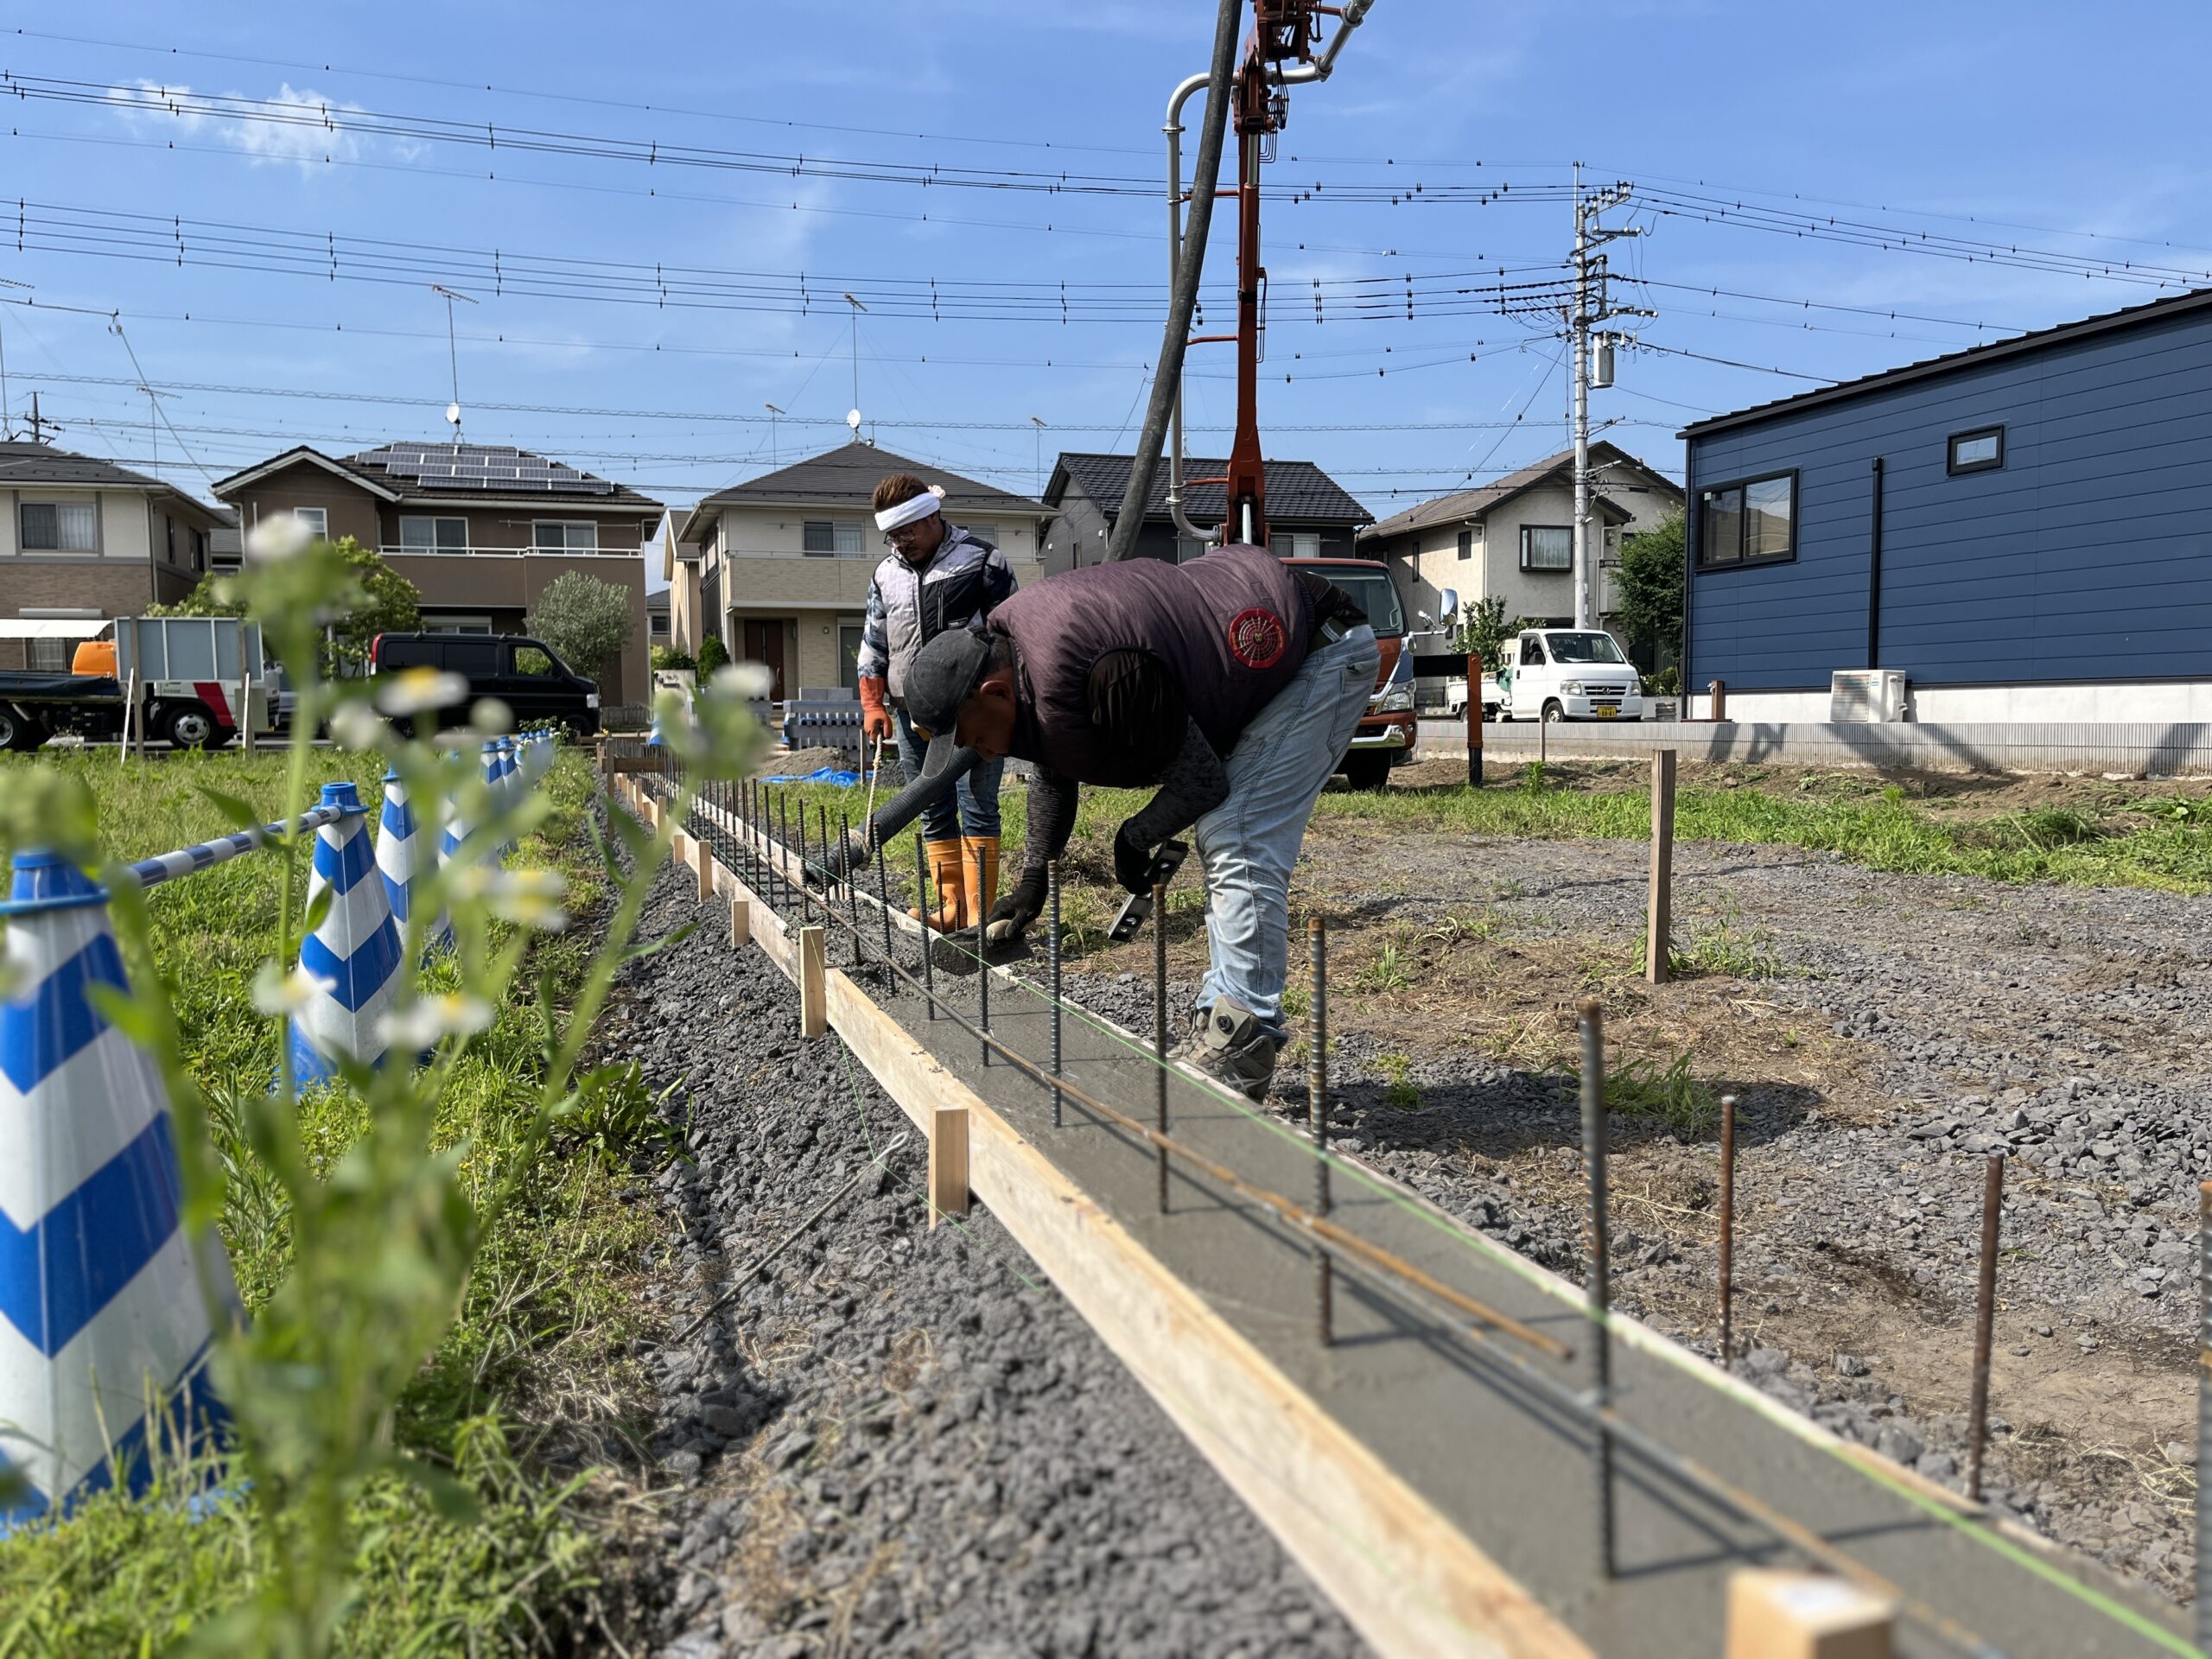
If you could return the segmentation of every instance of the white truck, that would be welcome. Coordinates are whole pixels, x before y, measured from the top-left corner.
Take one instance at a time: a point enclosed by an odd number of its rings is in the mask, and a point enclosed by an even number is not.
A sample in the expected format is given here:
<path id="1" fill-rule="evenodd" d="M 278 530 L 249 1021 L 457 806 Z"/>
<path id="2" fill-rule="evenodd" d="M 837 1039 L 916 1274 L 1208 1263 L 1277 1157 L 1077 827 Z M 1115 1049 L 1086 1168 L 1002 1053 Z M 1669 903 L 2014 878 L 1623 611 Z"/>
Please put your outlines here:
<path id="1" fill-rule="evenodd" d="M 1567 628 L 1525 629 L 1509 643 L 1494 677 L 1485 672 L 1484 693 L 1487 713 L 1494 695 L 1497 719 L 1552 721 L 1572 720 L 1641 720 L 1645 715 L 1640 674 L 1614 637 L 1604 631 Z"/>

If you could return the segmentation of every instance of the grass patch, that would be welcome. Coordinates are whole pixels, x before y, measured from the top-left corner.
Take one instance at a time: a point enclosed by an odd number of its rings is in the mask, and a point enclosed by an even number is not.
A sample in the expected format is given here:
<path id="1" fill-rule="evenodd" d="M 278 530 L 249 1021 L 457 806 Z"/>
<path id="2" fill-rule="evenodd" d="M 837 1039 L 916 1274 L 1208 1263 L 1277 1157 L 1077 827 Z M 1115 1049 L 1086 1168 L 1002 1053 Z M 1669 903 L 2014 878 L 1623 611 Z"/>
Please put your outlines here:
<path id="1" fill-rule="evenodd" d="M 1695 1140 L 1713 1131 L 1719 1123 L 1719 1102 L 1715 1090 L 1690 1074 L 1690 1052 L 1686 1049 L 1665 1066 L 1649 1058 L 1629 1058 L 1610 1071 L 1605 1083 L 1607 1109 L 1615 1115 L 1658 1122 L 1683 1141 Z"/>
<path id="2" fill-rule="evenodd" d="M 626 1433 L 630 1339 L 642 1332 L 627 1280 L 663 1229 L 632 1193 L 631 1154 L 666 1149 L 641 1081 L 620 1073 L 600 1086 L 486 1243 L 455 1322 L 401 1400 L 390 1431 L 394 1445 L 447 1470 L 475 1496 L 479 1513 L 467 1524 L 442 1516 L 418 1485 L 394 1478 L 372 1480 L 354 1502 L 359 1585 L 339 1636 L 341 1651 L 361 1654 L 474 1652 L 581 1643 L 611 1531 L 602 1476 L 582 1472 L 605 1460 L 601 1441 Z M 171 1464 L 152 1503 L 103 1495 L 81 1504 L 68 1524 L 27 1529 L 0 1542 L 0 1653 L 136 1654 L 165 1650 L 254 1593 L 269 1566 L 235 1490 L 187 1509 L 202 1471 Z M 276 1059 L 271 1025 L 252 1014 L 247 987 L 277 929 L 279 871 L 274 858 L 251 853 L 154 892 L 156 961 L 173 983 L 189 1064 L 216 1103 L 216 1139 L 231 1180 L 219 1229 L 250 1314 L 283 1282 L 291 1259 L 290 1219 L 279 1185 L 232 1132 L 232 1103 L 266 1090 Z M 121 855 L 145 856 L 228 832 L 231 826 L 198 790 L 207 785 L 276 813 L 286 757 L 186 754 L 118 770 L 112 757 L 49 754 L 3 765 L 79 767 L 99 797 L 105 842 Z M 538 1057 L 525 973 L 514 1001 L 461 1060 L 441 1104 L 435 1141 L 480 1170 L 531 1109 Z M 555 810 L 523 858 L 566 873 L 572 910 L 588 916 L 607 894 L 585 822 L 594 784 L 582 760 L 564 755 L 544 783 Z M 361 1132 L 359 1103 L 328 1090 L 302 1099 L 302 1141 L 327 1173 Z M 591 950 L 587 925 L 532 947 L 556 982 L 572 982 Z M 381 767 L 359 757 L 316 750 L 308 761 L 313 783 L 352 777 L 372 800 Z"/>
<path id="3" fill-rule="evenodd" d="M 1408 1112 L 1420 1110 L 1422 1103 L 1421 1090 L 1410 1081 L 1411 1058 L 1402 1053 L 1390 1052 L 1379 1056 L 1377 1065 L 1384 1077 L 1384 1102 L 1395 1110 Z"/>

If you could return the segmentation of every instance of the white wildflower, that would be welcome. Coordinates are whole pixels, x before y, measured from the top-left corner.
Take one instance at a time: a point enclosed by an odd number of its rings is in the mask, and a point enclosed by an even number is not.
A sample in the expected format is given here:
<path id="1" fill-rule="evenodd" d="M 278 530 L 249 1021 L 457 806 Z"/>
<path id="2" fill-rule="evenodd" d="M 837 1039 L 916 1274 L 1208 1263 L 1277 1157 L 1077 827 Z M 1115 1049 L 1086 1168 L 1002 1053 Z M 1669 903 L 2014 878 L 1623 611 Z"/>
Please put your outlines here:
<path id="1" fill-rule="evenodd" d="M 382 679 L 375 696 L 376 705 L 385 715 L 397 717 L 459 706 L 468 697 L 469 682 L 459 673 L 424 665 L 404 669 Z"/>
<path id="2" fill-rule="evenodd" d="M 317 995 L 327 995 L 336 989 L 336 980 L 314 975 L 302 965 L 295 968 L 289 975 L 283 973 L 275 961 L 264 961 L 257 973 L 251 990 L 252 1004 L 259 1013 L 270 1017 L 289 1016 L 307 1007 Z"/>
<path id="3" fill-rule="evenodd" d="M 487 737 L 505 734 L 512 729 L 514 722 L 512 709 L 504 701 L 492 696 L 477 700 L 471 710 L 470 723 L 476 732 Z"/>
<path id="4" fill-rule="evenodd" d="M 772 671 L 764 664 L 752 662 L 727 664 L 715 671 L 709 679 L 709 688 L 715 695 L 743 701 L 761 700 L 768 697 L 773 684 Z"/>
<path id="5" fill-rule="evenodd" d="M 349 751 L 365 752 L 380 748 L 390 733 L 385 722 L 367 703 L 351 699 L 340 706 L 328 721 L 328 732 L 338 745 Z"/>
<path id="6" fill-rule="evenodd" d="M 517 925 L 543 931 L 560 931 L 567 926 L 568 918 L 559 904 L 566 891 L 565 879 L 556 871 L 537 869 L 493 869 L 485 871 L 480 889 L 493 916 Z"/>
<path id="7" fill-rule="evenodd" d="M 245 557 L 254 563 L 275 563 L 295 558 L 313 545 L 315 538 L 304 519 L 288 512 L 278 512 L 257 523 L 245 538 Z"/>
<path id="8" fill-rule="evenodd" d="M 404 1050 L 419 1052 L 429 1049 L 448 1036 L 469 1036 L 486 1029 L 493 1020 L 493 1011 L 488 1001 L 460 993 L 418 998 L 404 1011 L 385 1016 L 379 1024 L 380 1033 L 388 1045 Z"/>

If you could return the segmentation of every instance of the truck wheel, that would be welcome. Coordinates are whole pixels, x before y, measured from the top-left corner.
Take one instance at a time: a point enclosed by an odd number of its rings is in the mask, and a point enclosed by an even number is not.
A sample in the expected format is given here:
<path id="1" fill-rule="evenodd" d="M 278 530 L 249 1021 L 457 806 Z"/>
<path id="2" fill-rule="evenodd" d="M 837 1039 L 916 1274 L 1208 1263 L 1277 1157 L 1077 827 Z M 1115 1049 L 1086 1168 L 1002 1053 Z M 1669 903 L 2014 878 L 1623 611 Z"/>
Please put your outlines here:
<path id="1" fill-rule="evenodd" d="M 0 749 L 26 753 L 34 751 L 41 746 L 47 736 L 44 728 L 34 720 L 27 719 L 13 709 L 0 706 Z"/>
<path id="2" fill-rule="evenodd" d="M 217 726 L 210 710 L 199 702 L 188 702 L 173 706 L 165 713 L 162 734 L 174 748 L 199 748 L 210 746 Z"/>
<path id="3" fill-rule="evenodd" d="M 1391 758 L 1388 752 L 1364 751 L 1346 754 L 1344 768 L 1350 786 L 1356 790 L 1373 791 L 1384 789 L 1388 785 Z"/>
<path id="4" fill-rule="evenodd" d="M 1561 703 L 1557 700 L 1548 700 L 1543 706 L 1541 719 L 1544 723 L 1563 723 L 1567 718 Z"/>

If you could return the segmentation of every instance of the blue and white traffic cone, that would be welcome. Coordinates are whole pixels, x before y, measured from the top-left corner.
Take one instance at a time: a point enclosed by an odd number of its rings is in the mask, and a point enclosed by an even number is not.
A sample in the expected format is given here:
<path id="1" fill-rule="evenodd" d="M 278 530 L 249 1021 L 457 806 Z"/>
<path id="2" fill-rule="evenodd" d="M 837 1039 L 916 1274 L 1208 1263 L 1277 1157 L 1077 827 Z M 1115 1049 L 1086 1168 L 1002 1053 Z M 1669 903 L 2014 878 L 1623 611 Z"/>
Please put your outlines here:
<path id="1" fill-rule="evenodd" d="M 502 814 L 506 810 L 510 792 L 510 777 L 508 759 L 502 739 L 487 740 L 484 747 L 484 777 L 491 798 L 491 809 L 494 814 Z M 513 841 L 505 841 L 486 854 L 486 862 L 494 866 L 501 864 L 516 849 Z"/>
<path id="2" fill-rule="evenodd" d="M 169 1452 L 201 1444 L 225 1420 L 206 1370 L 212 1333 L 237 1310 L 228 1264 L 213 1232 L 194 1239 L 180 1226 L 181 1178 L 164 1090 L 156 1065 L 105 1020 L 88 992 L 96 984 L 126 989 L 123 965 L 106 913 L 106 892 L 53 852 L 16 854 L 10 896 L 0 907 L 7 921 L 7 956 L 23 980 L 0 1006 L 0 1462 L 22 1481 L 11 1503 L 0 1508 L 0 1529 L 60 1510 L 118 1480 L 135 1496 L 152 1479 L 151 1449 Z"/>
<path id="3" fill-rule="evenodd" d="M 333 892 L 330 907 L 301 950 L 300 966 L 321 982 L 292 1018 L 289 1042 L 296 1080 L 301 1086 L 336 1078 L 341 1058 L 372 1066 L 382 1060 L 386 1045 L 378 1027 L 397 994 L 402 948 L 384 881 L 374 860 L 366 826 L 366 814 L 351 782 L 324 785 L 321 804 L 348 809 L 337 822 L 319 829 L 308 893 L 310 905 L 326 887 Z"/>
<path id="4" fill-rule="evenodd" d="M 436 863 L 435 836 L 430 826 L 416 822 L 404 780 L 396 770 L 388 770 L 384 780 L 385 796 L 376 849 L 376 863 L 383 880 L 395 925 L 403 938 L 414 912 L 416 892 Z M 451 944 L 450 925 L 443 923 L 427 931 L 422 944 L 425 953 Z"/>

